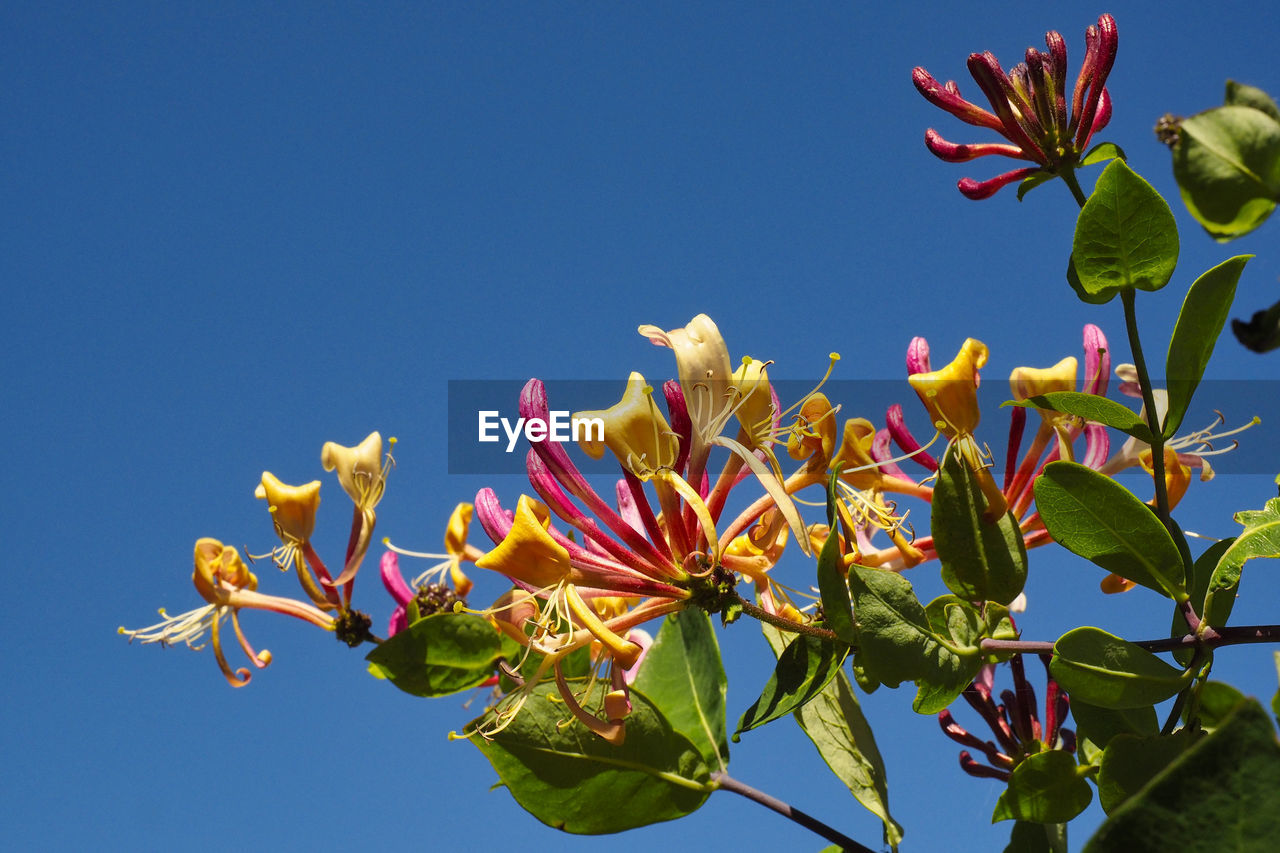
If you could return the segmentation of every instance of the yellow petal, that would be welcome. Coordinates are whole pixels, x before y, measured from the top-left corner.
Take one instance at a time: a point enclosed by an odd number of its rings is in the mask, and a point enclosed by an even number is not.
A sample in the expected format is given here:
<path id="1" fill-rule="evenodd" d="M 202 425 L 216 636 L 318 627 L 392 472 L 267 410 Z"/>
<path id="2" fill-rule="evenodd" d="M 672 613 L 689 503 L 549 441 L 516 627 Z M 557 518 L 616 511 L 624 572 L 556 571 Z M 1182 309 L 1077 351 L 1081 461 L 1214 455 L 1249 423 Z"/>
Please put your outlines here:
<path id="1" fill-rule="evenodd" d="M 865 418 L 853 418 L 846 421 L 841 447 L 832 467 L 842 472 L 840 478 L 859 490 L 873 489 L 881 484 L 883 476 L 870 453 L 876 434 L 876 428 Z"/>
<path id="2" fill-rule="evenodd" d="M 643 479 L 648 479 L 657 470 L 671 467 L 675 462 L 678 450 L 678 439 L 652 399 L 652 389 L 639 372 L 631 372 L 623 398 L 608 410 L 577 412 L 572 417 L 579 420 L 600 419 L 603 423 L 603 441 L 588 428 L 579 439 L 579 444 L 587 454 L 598 460 L 606 447 L 614 453 L 621 465 Z"/>
<path id="3" fill-rule="evenodd" d="M 764 444 L 772 437 L 775 412 L 771 388 L 767 373 L 769 362 L 752 359 L 747 357 L 733 375 L 733 381 L 739 401 L 736 416 L 748 438 L 747 445 L 753 449 Z"/>
<path id="4" fill-rule="evenodd" d="M 554 541 L 535 512 L 535 502 L 527 496 L 521 496 L 515 512 L 512 527 L 499 545 L 475 562 L 478 567 L 496 571 L 540 589 L 553 586 L 563 580 L 570 571 L 569 552 Z"/>
<path id="5" fill-rule="evenodd" d="M 382 453 L 382 439 L 379 432 L 374 431 L 355 447 L 346 447 L 333 442 L 327 442 L 322 446 L 321 461 L 325 471 L 336 471 L 342 488 L 358 507 L 371 508 L 381 496 L 384 486 L 384 477 Z"/>
<path id="6" fill-rule="evenodd" d="M 221 541 L 210 538 L 200 538 L 195 545 L 193 582 L 202 597 L 210 603 L 220 603 L 226 596 L 223 583 L 239 589 L 257 590 L 257 578 L 248 570 L 235 547 L 225 546 Z"/>
<path id="7" fill-rule="evenodd" d="M 267 500 L 277 533 L 286 544 L 292 542 L 308 542 L 314 528 L 315 517 L 320 499 L 319 493 L 321 482 L 316 480 L 301 486 L 291 486 L 283 483 L 270 472 L 263 472 L 261 481 L 255 490 L 255 497 Z"/>
<path id="8" fill-rule="evenodd" d="M 929 373 L 913 374 L 907 379 L 928 411 L 935 428 L 950 438 L 963 434 L 972 434 L 980 420 L 976 391 L 979 383 L 978 371 L 988 360 L 988 348 L 981 342 L 970 337 L 963 344 L 956 358 L 944 368 Z"/>

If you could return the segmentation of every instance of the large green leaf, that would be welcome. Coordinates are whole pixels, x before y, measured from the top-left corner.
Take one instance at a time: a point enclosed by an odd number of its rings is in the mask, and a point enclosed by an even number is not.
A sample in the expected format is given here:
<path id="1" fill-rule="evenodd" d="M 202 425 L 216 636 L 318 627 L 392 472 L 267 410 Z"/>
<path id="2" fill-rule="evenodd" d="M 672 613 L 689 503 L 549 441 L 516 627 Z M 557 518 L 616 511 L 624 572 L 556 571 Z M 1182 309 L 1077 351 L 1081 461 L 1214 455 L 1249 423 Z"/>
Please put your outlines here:
<path id="1" fill-rule="evenodd" d="M 1214 612 L 1216 600 L 1224 595 L 1234 596 L 1234 591 L 1239 583 L 1244 563 L 1250 559 L 1262 557 L 1280 557 L 1280 497 L 1270 499 L 1262 510 L 1238 511 L 1233 518 L 1245 528 L 1222 554 L 1212 574 L 1204 606 L 1207 611 Z"/>
<path id="2" fill-rule="evenodd" d="M 1178 600 L 1185 597 L 1181 556 L 1172 538 L 1152 510 L 1118 482 L 1086 466 L 1074 462 L 1059 461 L 1048 464 L 1034 485 L 1037 508 L 1051 536 L 1069 550 L 1103 568 Z"/>
<path id="3" fill-rule="evenodd" d="M 1193 744 L 1190 730 L 1183 730 L 1175 734 L 1142 736 L 1122 734 L 1114 738 L 1104 751 L 1097 777 L 1100 804 L 1106 813 L 1111 813 Z"/>
<path id="4" fill-rule="evenodd" d="M 559 698 L 555 684 L 538 684 L 509 726 L 487 739 L 475 734 L 470 738 L 491 763 L 502 782 L 522 807 L 549 826 L 580 835 L 612 833 L 684 816 L 699 808 L 715 788 L 710 769 L 696 746 L 674 730 L 660 712 L 640 691 L 631 691 L 632 713 L 627 717 L 625 742 L 615 747 L 574 721 Z M 470 730 L 486 721 L 487 715 L 472 722 Z"/>
<path id="5" fill-rule="evenodd" d="M 1174 695 L 1189 683 L 1194 674 L 1176 669 L 1144 649 L 1095 627 L 1076 628 L 1060 637 L 1055 644 L 1051 664 L 1051 675 L 1072 697 L 1103 708 L 1116 709 L 1132 709 L 1152 705 Z"/>
<path id="6" fill-rule="evenodd" d="M 1192 746 L 1113 813 L 1085 847 L 1085 853 L 1130 853 L 1137 850 L 1178 851 L 1182 853 L 1272 853 L 1280 836 L 1280 746 L 1265 711 L 1254 700 L 1241 704 L 1216 730 Z"/>
<path id="7" fill-rule="evenodd" d="M 1001 406 L 1017 406 L 1044 409 L 1074 415 L 1124 432 L 1144 442 L 1151 443 L 1151 434 L 1146 422 L 1139 417 L 1138 413 L 1119 403 L 1098 395 L 1067 391 L 1057 391 L 1031 397 L 1024 401 L 1007 401 Z"/>
<path id="8" fill-rule="evenodd" d="M 737 743 L 741 734 L 789 714 L 818 695 L 837 674 L 849 652 L 849 646 L 843 643 L 804 635 L 794 637 L 779 655 L 776 668 L 756 701 L 743 714 L 732 739 Z"/>
<path id="9" fill-rule="evenodd" d="M 1063 750 L 1052 750 L 1028 757 L 1017 765 L 1012 772 L 1007 788 L 998 798 L 991 822 L 1012 819 L 1051 824 L 1067 822 L 1084 810 L 1092 800 L 1092 790 L 1086 779 L 1087 769 L 1078 765 L 1073 755 Z"/>
<path id="10" fill-rule="evenodd" d="M 428 697 L 446 695 L 475 687 L 492 675 L 502 649 L 498 632 L 486 619 L 470 614 L 439 613 L 418 620 L 378 646 L 366 656 L 372 674 L 391 681 L 397 688 L 414 695 Z"/>
<path id="11" fill-rule="evenodd" d="M 1251 255 L 1240 255 L 1227 260 L 1204 273 L 1192 284 L 1184 300 L 1169 346 L 1166 369 L 1168 404 L 1163 431 L 1165 438 L 1173 437 L 1181 423 L 1228 317 L 1238 280 Z"/>
<path id="12" fill-rule="evenodd" d="M 726 734 L 726 697 L 727 682 L 717 641 L 708 616 L 704 611 L 690 608 L 668 616 L 647 653 L 633 686 L 648 697 L 665 715 L 672 728 L 696 746 L 708 765 L 719 770 L 726 770 L 729 758 Z"/>
<path id="13" fill-rule="evenodd" d="M 919 688 L 913 707 L 918 713 L 933 714 L 948 706 L 970 682 L 981 666 L 982 656 L 979 647 L 962 648 L 933 633 L 927 616 L 906 579 L 889 571 L 855 565 L 850 568 L 849 583 L 854 602 L 860 648 L 859 661 L 877 681 L 894 687 L 904 680 L 914 680 Z"/>
<path id="14" fill-rule="evenodd" d="M 993 601 L 1007 605 L 1021 592 L 1027 573 L 1026 551 L 1017 521 L 1010 511 L 991 524 L 983 520 L 986 501 L 971 469 L 952 448 L 946 453 L 932 497 L 931 524 L 935 547 L 942 565 L 941 576 L 948 588 L 962 598 L 971 601 Z"/>
<path id="15" fill-rule="evenodd" d="M 1170 281 L 1176 265 L 1179 247 L 1175 220 L 1167 204 L 1154 189 L 1122 160 L 1115 159 L 1104 169 L 1077 220 L 1072 249 L 1075 273 L 1085 293 L 1099 297 L 1126 289 L 1158 290 Z"/>
<path id="16" fill-rule="evenodd" d="M 1004 848 L 1004 853 L 1067 853 L 1066 824 L 1044 824 L 1027 821 L 1016 821 L 1011 832 L 1010 843 Z"/>
<path id="17" fill-rule="evenodd" d="M 1173 169 L 1183 200 L 1189 211 L 1212 236 L 1222 241 L 1236 238 L 1257 228 L 1271 213 L 1280 197 L 1280 120 L 1250 106 L 1229 105 L 1206 111 L 1182 121 L 1173 150 Z"/>
<path id="18" fill-rule="evenodd" d="M 847 676 L 838 670 L 835 677 L 809 702 L 798 708 L 794 715 L 801 728 L 813 743 L 830 769 L 848 788 L 858 802 L 882 820 L 884 827 L 884 841 L 895 850 L 903 835 L 902 829 L 889 813 L 886 771 L 871 728 L 862 711 Z M 765 636 L 776 654 L 782 654 L 785 641 L 781 632 L 769 625 L 762 624 Z"/>

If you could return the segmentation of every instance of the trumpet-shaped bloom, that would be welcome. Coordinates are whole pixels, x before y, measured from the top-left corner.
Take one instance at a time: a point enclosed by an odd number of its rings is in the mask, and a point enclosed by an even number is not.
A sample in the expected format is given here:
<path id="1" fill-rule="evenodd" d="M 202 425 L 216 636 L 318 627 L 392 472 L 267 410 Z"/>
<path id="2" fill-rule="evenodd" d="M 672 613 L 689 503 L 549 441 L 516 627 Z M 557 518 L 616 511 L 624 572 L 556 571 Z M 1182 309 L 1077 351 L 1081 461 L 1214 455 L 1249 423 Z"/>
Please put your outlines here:
<path id="1" fill-rule="evenodd" d="M 140 629 L 118 628 L 119 633 L 144 644 L 156 643 L 167 645 L 181 642 L 196 650 L 203 649 L 202 638 L 209 634 L 219 668 L 231 686 L 240 687 L 251 681 L 251 671 L 246 668 L 233 669 L 226 659 L 221 643 L 221 622 L 229 615 L 240 646 L 254 667 L 261 669 L 271 663 L 272 657 L 268 650 L 255 651 L 243 633 L 239 620 L 239 611 L 245 608 L 276 612 L 302 619 L 332 632 L 335 623 L 331 616 L 311 605 L 290 599 L 261 594 L 257 591 L 258 579 L 247 568 L 236 549 L 211 538 L 202 538 L 195 544 L 193 584 L 207 605 L 175 616 L 169 616 L 164 609 L 160 610 L 162 622 Z"/>
<path id="2" fill-rule="evenodd" d="M 965 162 L 980 157 L 994 155 L 1029 161 L 1034 165 L 1014 170 L 982 182 L 964 177 L 957 186 L 968 199 L 985 199 L 1006 185 L 1037 174 L 1053 178 L 1077 167 L 1093 135 L 1109 122 L 1112 102 L 1104 86 L 1117 54 L 1117 29 L 1113 16 L 1105 14 L 1086 30 L 1086 54 L 1072 92 L 1067 93 L 1067 50 L 1062 36 L 1053 30 L 1045 34 L 1046 52 L 1028 48 L 1023 61 L 1006 73 L 991 52 L 970 55 L 967 67 L 991 107 L 989 111 L 963 98 L 955 81 L 941 84 L 921 66 L 913 69 L 913 84 L 928 101 L 970 125 L 994 130 L 1007 140 L 1003 143 L 956 144 L 948 141 L 930 127 L 925 134 L 926 147 L 939 158 L 951 162 Z"/>
<path id="3" fill-rule="evenodd" d="M 578 412 L 574 415 L 575 419 L 600 419 L 603 423 L 603 436 L 599 437 L 587 429 L 579 440 L 580 447 L 592 458 L 601 459 L 606 447 L 613 453 L 623 467 L 642 480 L 649 480 L 658 470 L 673 468 L 678 454 L 679 440 L 653 401 L 653 390 L 639 372 L 631 372 L 624 395 L 619 402 L 607 410 Z"/>
<path id="4" fill-rule="evenodd" d="M 341 487 L 360 510 L 373 509 L 381 499 L 385 491 L 386 480 L 392 461 L 389 454 L 384 460 L 382 451 L 383 443 L 380 433 L 374 430 L 356 447 L 346 447 L 333 442 L 325 442 L 321 452 L 321 462 L 325 471 L 336 471 Z"/>
<path id="5" fill-rule="evenodd" d="M 285 484 L 269 472 L 264 471 L 260 483 L 255 490 L 255 497 L 266 500 L 278 535 L 285 544 L 302 544 L 310 541 L 314 528 L 316 515 L 320 501 L 320 481 L 316 480 L 300 486 L 292 486 Z"/>

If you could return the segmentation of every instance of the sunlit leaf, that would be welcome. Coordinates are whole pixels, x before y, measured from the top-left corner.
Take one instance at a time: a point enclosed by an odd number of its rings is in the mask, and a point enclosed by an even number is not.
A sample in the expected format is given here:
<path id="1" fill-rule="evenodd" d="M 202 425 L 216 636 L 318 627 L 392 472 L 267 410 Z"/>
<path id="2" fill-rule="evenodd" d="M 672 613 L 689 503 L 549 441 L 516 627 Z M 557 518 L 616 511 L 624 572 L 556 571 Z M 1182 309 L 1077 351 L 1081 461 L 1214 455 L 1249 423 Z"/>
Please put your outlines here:
<path id="1" fill-rule="evenodd" d="M 1017 406 L 1050 410 L 1078 416 L 1090 421 L 1114 428 L 1135 437 L 1141 441 L 1149 443 L 1151 439 L 1150 431 L 1145 421 L 1135 412 L 1122 404 L 1098 395 L 1067 391 L 1057 391 L 1031 397 L 1024 401 L 1007 401 L 1001 406 Z"/>
<path id="2" fill-rule="evenodd" d="M 1006 790 L 998 798 L 991 822 L 1013 819 L 1043 823 L 1063 823 L 1072 819 L 1087 807 L 1092 799 L 1092 790 L 1085 778 L 1085 768 L 1080 767 L 1072 754 L 1063 750 L 1052 750 L 1028 757 L 1014 768 Z"/>
<path id="3" fill-rule="evenodd" d="M 470 614 L 439 613 L 420 619 L 382 643 L 367 655 L 371 672 L 390 681 L 401 690 L 419 696 L 441 696 L 475 687 L 492 675 L 502 650 L 498 632 L 486 619 Z"/>
<path id="4" fill-rule="evenodd" d="M 1082 288 L 1091 295 L 1100 296 L 1123 289 L 1158 290 L 1168 283 L 1176 265 L 1179 246 L 1175 220 L 1167 204 L 1147 182 L 1131 170 L 1123 160 L 1116 159 L 1104 169 L 1077 220 L 1072 249 L 1075 270 Z"/>
<path id="5" fill-rule="evenodd" d="M 1223 241 L 1241 236 L 1257 228 L 1271 213 L 1280 197 L 1280 120 L 1250 106 L 1229 105 L 1209 110 L 1182 121 L 1173 150 L 1173 169 L 1183 200 L 1189 211 L 1212 236 Z"/>
<path id="6" fill-rule="evenodd" d="M 732 739 L 737 743 L 740 734 L 789 714 L 818 695 L 837 674 L 849 652 L 849 647 L 845 643 L 804 635 L 791 635 L 785 650 L 779 655 L 776 668 L 758 698 L 743 714 Z"/>
<path id="7" fill-rule="evenodd" d="M 1116 709 L 1139 708 L 1163 701 L 1183 689 L 1190 681 L 1193 674 L 1176 669 L 1144 649 L 1095 627 L 1080 627 L 1065 634 L 1055 643 L 1051 666 L 1052 676 L 1072 697 L 1103 708 Z"/>
<path id="8" fill-rule="evenodd" d="M 1217 598 L 1225 594 L 1234 595 L 1234 589 L 1239 583 L 1244 563 L 1251 559 L 1266 557 L 1280 557 L 1280 497 L 1270 499 L 1262 510 L 1249 510 L 1237 512 L 1234 517 L 1244 528 L 1229 548 L 1223 552 L 1212 574 L 1205 605 L 1206 610 L 1213 612 Z"/>

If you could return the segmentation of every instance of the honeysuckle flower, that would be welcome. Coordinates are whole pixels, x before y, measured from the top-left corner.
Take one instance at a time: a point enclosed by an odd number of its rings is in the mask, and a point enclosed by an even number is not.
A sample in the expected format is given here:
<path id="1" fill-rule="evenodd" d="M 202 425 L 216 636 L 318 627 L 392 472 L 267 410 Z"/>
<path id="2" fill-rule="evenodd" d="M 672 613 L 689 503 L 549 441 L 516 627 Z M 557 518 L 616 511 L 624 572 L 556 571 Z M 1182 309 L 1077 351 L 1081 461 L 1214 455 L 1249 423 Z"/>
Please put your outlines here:
<path id="1" fill-rule="evenodd" d="M 1027 48 L 1025 62 L 1017 64 L 1006 74 L 991 52 L 970 54 L 967 67 L 991 107 L 990 111 L 963 98 L 955 81 L 941 84 L 921 66 L 913 69 L 914 85 L 928 101 L 970 125 L 994 130 L 1006 139 L 1005 143 L 958 144 L 947 141 L 931 127 L 925 134 L 926 147 L 938 157 L 949 162 L 965 162 L 980 157 L 994 155 L 1029 161 L 1035 165 L 1010 171 L 983 182 L 964 177 L 957 186 L 968 199 L 985 199 L 1008 184 L 1039 174 L 1051 178 L 1075 169 L 1094 135 L 1110 121 L 1111 103 L 1105 85 L 1116 56 L 1118 39 L 1115 19 L 1107 13 L 1086 30 L 1086 54 L 1072 92 L 1066 92 L 1067 56 L 1065 41 L 1055 30 L 1045 34 L 1046 51 Z"/>
<path id="2" fill-rule="evenodd" d="M 699 314 L 692 319 L 687 326 L 666 331 L 655 325 L 641 325 L 637 331 L 655 344 L 671 348 L 676 356 L 679 381 L 692 425 L 695 456 L 722 429 L 729 416 L 732 403 L 730 395 L 732 368 L 727 346 L 715 323 L 706 314 Z"/>
<path id="3" fill-rule="evenodd" d="M 602 457 L 606 447 L 615 455 L 623 467 L 641 480 L 650 480 L 658 471 L 673 468 L 678 454 L 679 440 L 654 402 L 652 389 L 639 372 L 631 372 L 624 395 L 619 402 L 607 410 L 578 412 L 573 415 L 575 419 L 600 419 L 604 425 L 601 437 L 586 429 L 578 441 L 583 450 L 595 460 Z"/>
<path id="4" fill-rule="evenodd" d="M 252 679 L 249 668 L 232 669 L 222 650 L 220 623 L 229 615 L 239 644 L 253 666 L 260 669 L 266 667 L 273 658 L 268 650 L 255 651 L 243 633 L 239 620 L 239 610 L 246 608 L 276 612 L 302 619 L 326 630 L 334 630 L 334 618 L 310 604 L 257 592 L 258 580 L 248 569 L 236 549 L 211 538 L 201 538 L 195 544 L 193 584 L 207 605 L 170 617 L 164 609 L 160 610 L 162 622 L 140 629 L 118 628 L 119 633 L 144 644 L 158 643 L 164 645 L 183 643 L 195 650 L 203 649 L 202 637 L 209 634 L 218 666 L 230 685 L 242 687 Z"/>
<path id="5" fill-rule="evenodd" d="M 316 480 L 300 486 L 292 486 L 285 484 L 272 474 L 264 471 L 254 493 L 257 498 L 267 501 L 275 531 L 282 543 L 270 553 L 273 562 L 283 571 L 293 567 L 305 592 L 319 606 L 325 608 L 338 605 L 338 596 L 331 590 L 323 589 L 311 572 L 313 567 L 322 582 L 330 580 L 327 569 L 311 547 L 310 541 L 320 500 L 320 481 Z"/>
<path id="6" fill-rule="evenodd" d="M 386 480 L 394 461 L 390 452 L 383 456 L 381 435 L 376 430 L 355 447 L 346 447 L 333 442 L 325 442 L 321 452 L 321 461 L 325 471 L 335 471 L 342 487 L 354 503 L 354 516 L 343 569 L 339 576 L 331 581 L 321 579 L 328 587 L 343 587 L 343 602 L 350 602 L 351 584 L 369 548 L 376 523 L 376 507 L 385 493 Z M 392 438 L 388 441 L 394 446 L 396 440 Z"/>
<path id="7" fill-rule="evenodd" d="M 931 372 L 909 374 L 908 381 L 929 413 L 934 427 L 949 439 L 951 445 L 973 472 L 987 502 L 983 517 L 990 522 L 1004 515 L 1008 504 L 989 471 L 990 459 L 977 444 L 974 434 L 980 420 L 977 392 L 980 368 L 984 366 L 989 354 L 986 345 L 970 337 L 963 344 L 955 359 L 945 367 Z"/>

